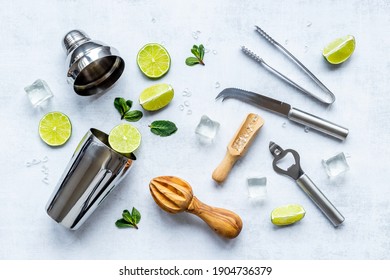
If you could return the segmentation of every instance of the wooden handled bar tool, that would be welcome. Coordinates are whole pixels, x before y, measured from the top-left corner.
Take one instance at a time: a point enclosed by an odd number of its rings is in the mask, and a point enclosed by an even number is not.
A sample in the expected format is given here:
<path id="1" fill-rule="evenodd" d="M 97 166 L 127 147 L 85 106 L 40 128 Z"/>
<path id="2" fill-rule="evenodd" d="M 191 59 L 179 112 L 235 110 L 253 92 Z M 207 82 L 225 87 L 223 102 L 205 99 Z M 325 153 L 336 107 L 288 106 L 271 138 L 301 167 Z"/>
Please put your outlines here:
<path id="1" fill-rule="evenodd" d="M 229 173 L 237 160 L 242 157 L 245 153 L 260 129 L 264 125 L 264 120 L 260 116 L 256 114 L 250 113 L 243 122 L 232 139 L 228 145 L 226 154 L 224 158 L 217 168 L 213 171 L 212 177 L 216 182 L 221 183 L 226 179 Z"/>

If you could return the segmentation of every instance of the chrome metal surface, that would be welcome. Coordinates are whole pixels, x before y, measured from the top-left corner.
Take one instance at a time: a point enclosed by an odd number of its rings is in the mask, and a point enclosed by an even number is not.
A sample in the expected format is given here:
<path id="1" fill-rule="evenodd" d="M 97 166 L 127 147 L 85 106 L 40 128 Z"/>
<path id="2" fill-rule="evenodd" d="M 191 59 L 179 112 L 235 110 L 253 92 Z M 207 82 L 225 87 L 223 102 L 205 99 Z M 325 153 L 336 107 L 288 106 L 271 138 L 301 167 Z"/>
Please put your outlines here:
<path id="1" fill-rule="evenodd" d="M 217 99 L 222 98 L 223 101 L 228 98 L 232 98 L 251 103 L 255 104 L 263 108 L 280 114 L 285 116 L 292 121 L 306 126 L 341 140 L 345 140 L 348 135 L 349 131 L 348 129 L 344 127 L 316 116 L 292 107 L 288 104 L 256 93 L 240 89 L 234 88 L 228 88 L 220 92 L 216 98 Z"/>
<path id="2" fill-rule="evenodd" d="M 295 181 L 300 187 L 304 191 L 323 213 L 335 227 L 339 226 L 345 219 L 341 213 L 337 209 L 326 197 L 321 191 L 307 175 L 308 174 L 304 174 Z"/>
<path id="3" fill-rule="evenodd" d="M 270 142 L 269 147 L 271 153 L 274 157 L 273 164 L 273 168 L 275 172 L 279 174 L 286 175 L 295 180 L 298 185 L 309 197 L 323 213 L 331 222 L 335 227 L 341 224 L 344 220 L 344 218 L 341 214 L 314 183 L 302 169 L 300 165 L 300 157 L 298 153 L 294 150 L 290 149 L 283 150 L 280 146 L 273 142 Z M 294 156 L 295 163 L 290 166 L 286 170 L 279 167 L 278 164 L 290 153 Z"/>
<path id="4" fill-rule="evenodd" d="M 59 223 L 72 230 L 78 229 L 115 187 L 124 177 L 128 172 L 133 162 L 132 157 L 127 157 L 116 152 L 109 147 L 108 142 L 108 135 L 96 129 L 90 129 L 83 138 L 77 147 L 72 157 L 47 204 L 46 209 L 49 216 Z"/>
<path id="5" fill-rule="evenodd" d="M 72 30 L 65 35 L 63 41 L 63 45 L 67 53 L 66 63 L 68 84 L 71 84 L 76 93 L 83 96 L 87 96 L 105 92 L 113 86 L 123 73 L 125 65 L 124 61 L 119 55 L 119 53 L 116 49 L 98 41 L 92 40 L 82 31 L 77 30 Z"/>
<path id="6" fill-rule="evenodd" d="M 280 51 L 289 58 L 307 74 L 321 89 L 325 93 L 327 98 L 324 98 L 317 95 L 304 88 L 268 64 L 260 57 L 252 51 L 244 46 L 242 47 L 242 51 L 247 55 L 259 63 L 269 71 L 296 88 L 302 92 L 310 96 L 323 103 L 328 104 L 332 104 L 335 100 L 335 96 L 315 75 L 305 66 L 293 55 L 285 48 L 270 36 L 263 30 L 259 27 L 255 26 L 257 32 Z"/>
<path id="7" fill-rule="evenodd" d="M 256 93 L 236 88 L 226 88 L 219 93 L 216 99 L 222 98 L 222 101 L 229 98 L 232 98 L 251 103 L 255 104 L 265 109 L 278 113 L 282 115 L 287 116 L 291 108 L 292 107 L 288 104 Z"/>
<path id="8" fill-rule="evenodd" d="M 288 115 L 288 119 L 314 129 L 321 132 L 344 141 L 349 134 L 349 130 L 346 128 L 329 121 L 323 119 L 308 113 L 292 107 Z"/>
<path id="9" fill-rule="evenodd" d="M 277 173 L 281 174 L 286 175 L 295 180 L 296 180 L 304 174 L 300 166 L 300 156 L 295 150 L 289 149 L 284 150 L 279 146 L 273 142 L 270 142 L 269 147 L 271 153 L 274 157 L 273 164 L 273 168 Z M 294 156 L 295 163 L 293 164 L 285 170 L 279 167 L 278 165 L 279 161 L 280 161 L 290 153 Z"/>

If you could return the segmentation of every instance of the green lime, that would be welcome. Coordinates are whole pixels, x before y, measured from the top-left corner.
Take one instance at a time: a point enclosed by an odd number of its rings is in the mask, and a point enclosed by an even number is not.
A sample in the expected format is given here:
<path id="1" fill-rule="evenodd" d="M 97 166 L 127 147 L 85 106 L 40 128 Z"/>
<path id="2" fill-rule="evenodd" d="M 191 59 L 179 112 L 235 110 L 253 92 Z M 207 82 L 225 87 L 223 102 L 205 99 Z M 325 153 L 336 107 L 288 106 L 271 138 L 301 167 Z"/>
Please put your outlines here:
<path id="1" fill-rule="evenodd" d="M 271 216 L 271 220 L 273 224 L 280 226 L 289 225 L 299 221 L 305 216 L 305 210 L 301 205 L 295 204 L 289 204 L 291 205 L 287 205 L 276 208 L 272 211 Z"/>
<path id="2" fill-rule="evenodd" d="M 168 51 L 164 47 L 159 44 L 155 43 L 149 43 L 141 48 L 137 55 L 137 63 L 139 67 L 143 74 L 150 78 L 156 79 L 161 77 L 167 73 L 170 68 L 170 64 L 171 60 Z"/>
<path id="3" fill-rule="evenodd" d="M 124 154 L 129 154 L 134 151 L 138 148 L 141 142 L 141 135 L 137 128 L 129 124 L 124 123 L 119 125 L 118 125 L 111 130 L 109 134 L 108 141 L 112 149 L 119 153 Z"/>
<path id="4" fill-rule="evenodd" d="M 160 109 L 164 107 L 170 103 L 174 96 L 174 91 L 171 85 L 163 83 L 161 84 L 157 84 L 147 88 L 140 93 L 139 101 L 140 105 L 147 111 L 155 111 Z"/>
<path id="5" fill-rule="evenodd" d="M 323 55 L 328 62 L 332 64 L 339 64 L 345 61 L 351 56 L 355 49 L 355 40 L 354 36 L 350 35 L 349 35 L 336 39 L 330 43 L 325 47 L 323 51 Z"/>
<path id="6" fill-rule="evenodd" d="M 43 116 L 39 123 L 39 135 L 42 140 L 47 144 L 51 146 L 60 146 L 66 143 L 68 139 L 69 139 L 71 135 L 72 129 L 71 123 L 68 117 L 64 114 L 60 112 L 50 112 Z"/>

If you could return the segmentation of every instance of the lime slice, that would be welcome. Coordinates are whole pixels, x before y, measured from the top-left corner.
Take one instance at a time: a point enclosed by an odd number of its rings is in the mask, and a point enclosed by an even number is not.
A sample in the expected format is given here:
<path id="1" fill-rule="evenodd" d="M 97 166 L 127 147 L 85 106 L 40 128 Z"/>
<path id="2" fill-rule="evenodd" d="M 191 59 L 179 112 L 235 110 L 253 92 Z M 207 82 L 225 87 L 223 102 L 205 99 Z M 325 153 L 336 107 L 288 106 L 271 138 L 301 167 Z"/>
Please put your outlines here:
<path id="1" fill-rule="evenodd" d="M 129 124 L 124 123 L 117 126 L 113 128 L 109 134 L 108 141 L 112 149 L 119 153 L 124 154 L 129 154 L 138 148 L 141 142 L 141 135 L 137 128 Z"/>
<path id="2" fill-rule="evenodd" d="M 171 60 L 169 54 L 165 48 L 159 44 L 155 43 L 150 43 L 143 46 L 137 55 L 137 63 L 139 67 L 143 74 L 150 78 L 156 79 L 161 77 L 167 73 L 170 68 L 170 62 Z"/>
<path id="3" fill-rule="evenodd" d="M 323 51 L 323 55 L 328 62 L 332 64 L 339 64 L 345 61 L 351 56 L 355 49 L 355 40 L 354 36 L 350 35 L 347 35 L 347 36 L 335 39 L 335 40 L 330 43 L 325 47 Z"/>
<path id="4" fill-rule="evenodd" d="M 51 146 L 60 146 L 66 143 L 68 139 L 69 139 L 71 135 L 72 129 L 71 123 L 68 117 L 64 114 L 60 112 L 50 112 L 43 116 L 39 123 L 39 135 L 42 140 L 47 144 Z"/>
<path id="5" fill-rule="evenodd" d="M 289 204 L 291 205 L 287 205 L 276 208 L 272 211 L 271 216 L 271 220 L 273 224 L 280 226 L 289 225 L 299 221 L 305 216 L 305 210 L 301 205 L 295 204 Z"/>
<path id="6" fill-rule="evenodd" d="M 167 84 L 161 83 L 163 84 L 157 84 L 147 88 L 140 94 L 139 101 L 140 104 L 143 108 L 144 109 L 148 111 L 155 111 L 160 109 L 164 107 L 170 103 L 174 96 L 174 91 L 172 87 L 168 84 Z"/>

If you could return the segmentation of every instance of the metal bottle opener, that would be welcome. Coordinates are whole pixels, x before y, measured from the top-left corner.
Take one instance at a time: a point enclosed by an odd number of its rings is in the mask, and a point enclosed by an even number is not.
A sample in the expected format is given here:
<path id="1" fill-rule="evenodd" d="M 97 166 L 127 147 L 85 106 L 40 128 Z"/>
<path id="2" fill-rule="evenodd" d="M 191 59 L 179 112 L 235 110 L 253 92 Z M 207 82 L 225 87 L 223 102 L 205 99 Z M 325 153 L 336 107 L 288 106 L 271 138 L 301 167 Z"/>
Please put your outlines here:
<path id="1" fill-rule="evenodd" d="M 300 156 L 295 150 L 289 149 L 284 150 L 279 146 L 273 142 L 270 142 L 269 147 L 271 153 L 274 157 L 273 164 L 273 169 L 279 174 L 287 175 L 296 181 L 299 186 L 310 198 L 320 209 L 323 213 L 332 223 L 336 227 L 341 224 L 344 220 L 344 218 L 341 214 L 335 207 L 326 197 L 302 169 L 300 165 Z M 278 166 L 278 162 L 284 158 L 288 153 L 291 153 L 295 159 L 295 163 L 285 170 Z"/>

